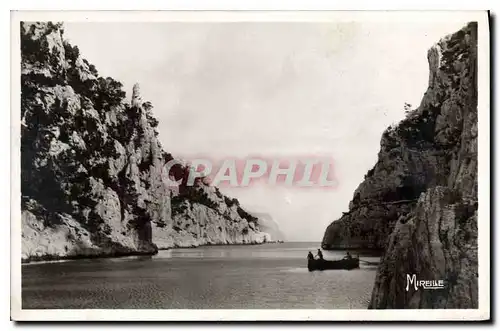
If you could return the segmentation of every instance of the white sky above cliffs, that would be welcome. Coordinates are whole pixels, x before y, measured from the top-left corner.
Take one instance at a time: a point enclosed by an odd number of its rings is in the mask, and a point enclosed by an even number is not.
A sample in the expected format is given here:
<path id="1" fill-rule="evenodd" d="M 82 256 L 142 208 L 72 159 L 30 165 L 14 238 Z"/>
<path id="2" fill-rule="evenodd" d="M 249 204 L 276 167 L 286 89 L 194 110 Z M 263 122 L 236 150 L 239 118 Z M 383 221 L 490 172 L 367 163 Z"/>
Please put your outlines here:
<path id="1" fill-rule="evenodd" d="M 335 175 L 339 185 L 335 190 L 274 187 L 262 184 L 246 188 L 222 188 L 223 193 L 238 198 L 247 209 L 271 214 L 289 241 L 321 241 L 326 226 L 347 210 L 354 191 L 366 173 L 376 162 L 381 134 L 388 126 L 404 118 L 404 103 L 419 104 L 428 83 L 427 49 L 442 37 L 461 28 L 466 22 L 456 22 L 288 23 L 65 23 L 65 37 L 78 46 L 82 55 L 96 66 L 101 75 L 110 76 L 122 82 L 129 97 L 134 83 L 140 83 L 142 99 L 152 101 L 155 116 L 159 119 L 160 140 L 166 150 L 176 156 L 185 157 L 203 155 L 218 159 L 226 156 L 243 157 L 249 154 L 259 154 L 268 157 L 307 154 L 329 155 L 334 161 Z"/>

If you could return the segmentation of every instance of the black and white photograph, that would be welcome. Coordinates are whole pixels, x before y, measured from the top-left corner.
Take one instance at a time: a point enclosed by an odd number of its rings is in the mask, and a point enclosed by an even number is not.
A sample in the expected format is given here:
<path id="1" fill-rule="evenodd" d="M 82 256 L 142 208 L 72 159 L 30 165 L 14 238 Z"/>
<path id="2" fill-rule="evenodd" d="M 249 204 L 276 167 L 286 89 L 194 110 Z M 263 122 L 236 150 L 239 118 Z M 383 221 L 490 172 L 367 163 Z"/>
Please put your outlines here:
<path id="1" fill-rule="evenodd" d="M 11 319 L 18 320 L 486 320 L 490 318 L 490 154 L 489 15 L 487 11 L 343 12 L 248 12 L 32 12 L 12 11 L 12 53 Z"/>

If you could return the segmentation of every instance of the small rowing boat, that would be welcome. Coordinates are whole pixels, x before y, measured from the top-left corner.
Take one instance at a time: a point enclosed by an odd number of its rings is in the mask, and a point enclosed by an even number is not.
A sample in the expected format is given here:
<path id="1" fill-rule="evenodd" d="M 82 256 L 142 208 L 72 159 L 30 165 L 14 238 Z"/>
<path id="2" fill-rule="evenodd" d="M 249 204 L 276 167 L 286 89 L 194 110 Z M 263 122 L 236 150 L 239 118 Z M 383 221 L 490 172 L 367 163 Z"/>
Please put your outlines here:
<path id="1" fill-rule="evenodd" d="M 359 258 L 345 258 L 341 260 L 335 260 L 333 261 L 321 259 L 308 259 L 308 271 L 321 270 L 335 270 L 342 269 L 349 270 L 359 268 Z"/>

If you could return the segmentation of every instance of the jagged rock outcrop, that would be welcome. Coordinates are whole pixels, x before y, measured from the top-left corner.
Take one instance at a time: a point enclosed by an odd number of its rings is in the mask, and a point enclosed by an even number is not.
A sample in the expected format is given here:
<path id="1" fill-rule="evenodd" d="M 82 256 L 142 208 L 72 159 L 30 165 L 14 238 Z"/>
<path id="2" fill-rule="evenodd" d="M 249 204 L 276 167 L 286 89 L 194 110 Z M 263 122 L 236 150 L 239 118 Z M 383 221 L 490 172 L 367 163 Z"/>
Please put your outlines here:
<path id="1" fill-rule="evenodd" d="M 21 27 L 21 85 L 21 136 L 22 258 L 28 260 L 87 256 L 114 256 L 134 254 L 153 254 L 160 248 L 209 244 L 260 243 L 270 239 L 269 235 L 259 230 L 258 219 L 245 211 L 236 200 L 223 196 L 218 190 L 199 181 L 192 187 L 185 185 L 188 167 L 180 164 L 172 168 L 172 172 L 166 173 L 163 165 L 174 158 L 164 151 L 158 139 L 158 121 L 153 117 L 151 103 L 142 101 L 139 86 L 135 84 L 130 104 L 126 100 L 122 85 L 111 78 L 100 77 L 94 66 L 80 56 L 78 48 L 69 44 L 64 38 L 62 24 L 22 22 Z M 172 186 L 172 175 L 176 180 L 182 179 L 180 186 Z"/>
<path id="2" fill-rule="evenodd" d="M 382 137 L 378 161 L 355 192 L 348 212 L 328 227 L 322 243 L 327 248 L 364 247 L 385 249 L 378 272 L 370 306 L 372 308 L 477 308 L 477 85 L 476 78 L 477 56 L 477 23 L 470 23 L 460 31 L 444 38 L 428 51 L 430 69 L 429 86 L 419 107 L 408 114 L 407 118 L 397 125 L 386 130 Z M 444 290 L 405 290 L 407 274 L 416 274 L 419 279 L 443 279 L 447 282 Z"/>

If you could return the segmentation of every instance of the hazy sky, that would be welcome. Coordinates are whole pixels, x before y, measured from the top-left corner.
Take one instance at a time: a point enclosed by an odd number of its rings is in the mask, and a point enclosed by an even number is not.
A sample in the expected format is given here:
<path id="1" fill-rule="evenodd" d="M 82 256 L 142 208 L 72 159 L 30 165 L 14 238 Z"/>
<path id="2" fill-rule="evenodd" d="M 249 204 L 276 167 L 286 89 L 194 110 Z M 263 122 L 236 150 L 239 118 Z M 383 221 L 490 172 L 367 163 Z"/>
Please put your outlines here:
<path id="1" fill-rule="evenodd" d="M 339 185 L 335 190 L 278 187 L 261 184 L 247 188 L 223 188 L 224 193 L 238 198 L 247 209 L 271 214 L 289 240 L 320 241 L 327 225 L 347 210 L 354 191 L 376 161 L 381 135 L 385 128 L 403 118 L 405 101 L 417 107 L 428 84 L 427 49 L 440 38 L 461 28 L 465 23 L 400 22 L 346 23 L 279 23 L 65 23 L 65 36 L 80 49 L 81 55 L 96 66 L 101 75 L 110 76 L 122 82 L 130 96 L 133 84 L 139 82 L 143 99 L 153 102 L 155 115 L 159 120 L 160 140 L 166 150 L 177 156 L 185 157 L 207 155 L 215 159 L 227 156 L 244 157 L 249 154 L 259 154 L 267 157 L 308 154 L 329 155 L 334 161 L 335 175 Z"/>

